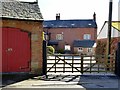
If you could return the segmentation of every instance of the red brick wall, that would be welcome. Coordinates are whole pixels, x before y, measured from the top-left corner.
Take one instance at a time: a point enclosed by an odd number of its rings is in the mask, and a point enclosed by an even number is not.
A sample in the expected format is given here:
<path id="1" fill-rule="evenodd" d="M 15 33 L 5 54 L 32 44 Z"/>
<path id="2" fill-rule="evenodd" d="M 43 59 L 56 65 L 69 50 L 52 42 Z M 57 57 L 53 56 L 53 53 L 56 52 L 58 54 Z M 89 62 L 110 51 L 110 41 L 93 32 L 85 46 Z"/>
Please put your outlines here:
<path id="1" fill-rule="evenodd" d="M 42 32 L 43 30 L 42 21 L 38 22 L 39 21 L 29 21 L 25 20 L 27 21 L 17 20 L 6 19 L 4 20 L 3 18 L 2 23 L 2 27 L 9 27 L 18 28 L 25 31 L 31 32 L 31 73 L 36 74 L 41 74 L 42 66 L 42 60 L 43 62 L 42 55 Z"/>
<path id="2" fill-rule="evenodd" d="M 64 40 L 60 41 L 59 40 L 59 44 L 58 48 L 61 49 L 61 48 L 64 49 L 64 45 L 67 44 L 71 45 L 72 47 L 71 48 L 73 51 L 73 41 L 76 40 L 83 40 L 83 35 L 86 34 L 91 34 L 91 40 L 96 40 L 97 36 L 95 35 L 97 35 L 97 31 L 96 28 L 51 28 L 51 29 L 45 29 L 46 33 L 47 31 L 48 30 L 49 33 L 51 33 L 51 40 L 56 40 L 56 34 L 62 34 L 63 31 L 64 38 L 63 36 Z"/>
<path id="3" fill-rule="evenodd" d="M 101 54 L 106 55 L 107 53 L 107 40 L 109 39 L 105 38 L 103 39 L 98 39 L 97 41 L 96 54 Z M 120 43 L 120 38 L 118 37 L 114 37 L 116 38 L 111 38 L 111 54 L 115 54 L 117 49 L 117 45 L 119 41 Z"/>

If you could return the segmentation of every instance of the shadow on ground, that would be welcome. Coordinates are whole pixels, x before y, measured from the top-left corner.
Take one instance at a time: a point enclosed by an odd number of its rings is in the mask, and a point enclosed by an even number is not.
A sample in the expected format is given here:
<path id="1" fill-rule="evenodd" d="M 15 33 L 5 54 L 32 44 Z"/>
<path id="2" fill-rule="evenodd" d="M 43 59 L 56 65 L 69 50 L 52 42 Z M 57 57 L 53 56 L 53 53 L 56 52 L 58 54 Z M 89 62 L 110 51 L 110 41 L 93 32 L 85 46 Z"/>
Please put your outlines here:
<path id="1" fill-rule="evenodd" d="M 8 88 L 12 90 L 16 90 L 16 88 L 25 88 L 29 90 L 31 90 L 32 87 L 32 90 L 34 90 L 34 88 L 38 88 L 35 90 L 47 90 L 49 89 L 54 90 L 59 89 L 59 90 L 61 89 L 62 90 L 62 88 L 67 88 L 64 90 L 70 90 L 70 89 L 73 90 L 74 87 L 77 90 L 120 90 L 118 89 L 119 87 L 119 77 L 118 77 L 114 75 L 48 75 L 47 79 L 45 76 L 43 76 L 29 77 L 29 80 L 27 75 L 27 78 L 23 77 L 20 79 L 20 77 L 21 76 L 17 76 L 13 77 L 13 76 L 8 77 L 13 79 L 8 79 L 8 78 L 7 76 L 7 80 L 6 82 L 6 78 L 2 78 L 4 79 L 3 81 L 3 85 L 5 82 L 5 86 L 7 83 L 8 86 L 5 87 L 4 90 L 8 90 L 6 89 Z M 18 77 L 19 77 L 19 79 L 17 79 Z M 15 82 L 20 82 L 19 83 L 18 83 Z M 15 84 L 13 84 L 11 83 L 15 83 Z M 21 82 L 18 81 L 21 81 L 23 82 Z M 12 85 L 8 85 L 9 84 L 10 84 Z M 28 80 L 26 80 L 24 79 L 26 79 Z M 24 80 L 24 81 L 22 81 L 22 80 Z M 69 89 L 67 89 L 68 87 Z M 9 81 L 10 80 L 12 81 Z M 46 89 L 43 89 L 44 88 Z"/>
<path id="2" fill-rule="evenodd" d="M 119 87 L 120 80 L 118 76 L 114 75 L 50 75 L 49 74 L 48 79 L 45 80 L 50 81 L 59 81 L 69 83 L 69 82 L 73 82 L 75 84 L 80 85 L 87 89 L 88 88 L 119 88 L 120 86 Z"/>
<path id="3" fill-rule="evenodd" d="M 115 76 L 111 75 L 95 75 L 97 76 L 93 75 L 84 75 L 80 77 L 80 80 L 78 84 L 79 84 L 86 88 L 119 88 L 119 77 L 114 75 Z"/>
<path id="4" fill-rule="evenodd" d="M 26 80 L 30 78 L 34 76 L 27 74 L 5 74 L 0 76 L 2 76 L 0 83 L 0 87 L 4 87 L 8 85 L 12 84 L 25 80 Z"/>

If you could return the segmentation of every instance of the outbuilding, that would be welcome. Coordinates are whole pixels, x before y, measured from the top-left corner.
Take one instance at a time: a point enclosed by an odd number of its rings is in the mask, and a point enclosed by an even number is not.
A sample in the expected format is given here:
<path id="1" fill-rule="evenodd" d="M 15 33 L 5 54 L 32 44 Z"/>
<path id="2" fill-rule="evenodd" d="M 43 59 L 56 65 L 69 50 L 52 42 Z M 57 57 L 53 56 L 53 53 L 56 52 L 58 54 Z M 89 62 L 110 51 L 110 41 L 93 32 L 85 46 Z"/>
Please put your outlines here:
<path id="1" fill-rule="evenodd" d="M 9 0 L 5 1 L 3 0 L 1 4 L 2 4 L 2 10 L 0 22 L 1 23 L 0 30 L 0 34 L 2 34 L 2 39 L 0 38 L 2 42 L 2 45 L 0 42 L 0 46 L 2 46 L 2 53 L 0 53 L 2 58 L 2 68 L 0 71 L 0 72 L 5 73 L 28 73 L 37 74 L 41 74 L 42 68 L 42 60 L 43 62 L 42 55 L 42 37 L 43 25 L 42 27 L 43 18 L 38 5 L 38 2 L 26 2 L 14 0 Z"/>

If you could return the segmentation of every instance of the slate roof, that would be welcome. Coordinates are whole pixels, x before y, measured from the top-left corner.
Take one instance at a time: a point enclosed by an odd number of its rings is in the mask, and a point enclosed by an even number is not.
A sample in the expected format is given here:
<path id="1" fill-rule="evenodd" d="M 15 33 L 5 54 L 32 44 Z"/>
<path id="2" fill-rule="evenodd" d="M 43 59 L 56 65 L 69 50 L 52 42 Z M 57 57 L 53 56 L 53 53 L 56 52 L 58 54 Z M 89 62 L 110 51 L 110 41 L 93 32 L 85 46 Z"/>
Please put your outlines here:
<path id="1" fill-rule="evenodd" d="M 76 47 L 81 47 L 88 48 L 92 48 L 95 42 L 95 40 L 74 40 L 73 44 L 75 48 Z"/>
<path id="2" fill-rule="evenodd" d="M 50 40 L 49 42 L 48 40 L 48 45 L 58 45 L 58 41 L 56 40 Z"/>
<path id="3" fill-rule="evenodd" d="M 97 28 L 97 26 L 96 22 L 92 19 L 76 19 L 74 20 L 45 20 L 43 23 L 43 27 L 46 28 Z"/>
<path id="4" fill-rule="evenodd" d="M 0 12 L 0 14 L 2 17 L 3 18 L 7 18 L 18 19 L 33 20 L 43 20 L 43 18 L 38 5 L 37 2 L 27 2 L 13 0 L 13 1 L 6 0 L 8 1 L 4 0 L 3 0 L 1 4 L 2 4 L 2 12 Z"/>

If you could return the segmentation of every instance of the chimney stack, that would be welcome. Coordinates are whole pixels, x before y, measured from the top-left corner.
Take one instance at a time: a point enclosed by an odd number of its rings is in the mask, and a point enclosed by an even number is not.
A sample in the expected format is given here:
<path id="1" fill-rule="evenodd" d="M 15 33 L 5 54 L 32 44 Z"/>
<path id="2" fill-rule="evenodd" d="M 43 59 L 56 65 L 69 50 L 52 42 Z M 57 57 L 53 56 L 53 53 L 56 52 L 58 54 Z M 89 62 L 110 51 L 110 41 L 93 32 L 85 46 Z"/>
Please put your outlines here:
<path id="1" fill-rule="evenodd" d="M 57 14 L 56 15 L 56 20 L 60 20 L 60 13 L 59 13 Z"/>
<path id="2" fill-rule="evenodd" d="M 37 5 L 38 4 L 38 0 L 36 0 Z"/>
<path id="3" fill-rule="evenodd" d="M 96 13 L 94 12 L 93 16 L 93 20 L 96 21 Z"/>

